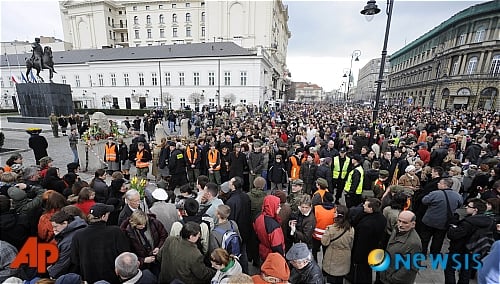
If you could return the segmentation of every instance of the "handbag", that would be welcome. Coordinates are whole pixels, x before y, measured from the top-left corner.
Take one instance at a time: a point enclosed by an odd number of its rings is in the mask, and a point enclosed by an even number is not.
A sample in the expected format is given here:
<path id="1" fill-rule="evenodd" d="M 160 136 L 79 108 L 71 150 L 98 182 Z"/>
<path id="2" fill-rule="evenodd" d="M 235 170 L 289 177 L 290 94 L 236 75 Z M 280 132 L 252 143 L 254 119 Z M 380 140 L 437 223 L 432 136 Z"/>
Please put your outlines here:
<path id="1" fill-rule="evenodd" d="M 444 190 L 442 191 L 445 196 L 447 207 L 447 219 L 445 224 L 445 228 L 448 229 L 450 224 L 454 221 L 459 219 L 459 215 L 457 213 L 453 214 L 451 210 L 451 209 L 448 197 L 445 191 Z"/>

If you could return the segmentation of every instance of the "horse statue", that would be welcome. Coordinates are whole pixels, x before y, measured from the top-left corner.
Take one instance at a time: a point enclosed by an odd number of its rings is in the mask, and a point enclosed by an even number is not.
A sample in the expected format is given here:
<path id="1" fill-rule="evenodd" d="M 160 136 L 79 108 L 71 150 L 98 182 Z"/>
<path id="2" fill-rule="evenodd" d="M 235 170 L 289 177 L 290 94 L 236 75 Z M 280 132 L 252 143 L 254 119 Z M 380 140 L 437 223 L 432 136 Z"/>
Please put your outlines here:
<path id="1" fill-rule="evenodd" d="M 27 80 L 30 81 L 29 74 L 33 68 L 37 70 L 36 78 L 42 82 L 44 82 L 43 78 L 40 76 L 40 72 L 44 69 L 49 69 L 49 78 L 52 83 L 53 73 L 57 73 L 54 68 L 54 65 L 52 51 L 50 46 L 45 46 L 42 53 L 40 44 L 37 46 L 34 45 L 33 52 L 33 57 L 26 59 L 26 69 L 27 67 L 26 76 Z"/>

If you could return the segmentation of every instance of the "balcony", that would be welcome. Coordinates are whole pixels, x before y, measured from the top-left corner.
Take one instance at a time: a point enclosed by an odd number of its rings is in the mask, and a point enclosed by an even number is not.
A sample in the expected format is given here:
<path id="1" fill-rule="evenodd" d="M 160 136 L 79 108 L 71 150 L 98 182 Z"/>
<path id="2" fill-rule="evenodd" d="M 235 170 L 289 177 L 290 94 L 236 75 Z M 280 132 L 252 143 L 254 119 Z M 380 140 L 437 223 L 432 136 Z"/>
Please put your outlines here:
<path id="1" fill-rule="evenodd" d="M 125 24 L 114 24 L 113 26 L 112 24 L 113 31 L 118 32 L 123 31 L 127 31 L 127 25 Z"/>

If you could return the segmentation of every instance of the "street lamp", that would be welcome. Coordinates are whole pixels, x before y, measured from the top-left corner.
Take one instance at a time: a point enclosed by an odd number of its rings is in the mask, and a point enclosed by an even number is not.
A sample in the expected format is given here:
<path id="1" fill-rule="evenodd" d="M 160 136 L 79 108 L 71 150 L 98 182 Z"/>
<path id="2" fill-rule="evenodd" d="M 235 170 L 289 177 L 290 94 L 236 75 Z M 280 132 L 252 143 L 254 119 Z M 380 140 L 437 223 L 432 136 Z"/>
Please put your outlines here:
<path id="1" fill-rule="evenodd" d="M 347 96 L 349 96 L 350 84 L 351 86 L 352 68 L 353 60 L 355 61 L 359 61 L 359 56 L 361 55 L 361 51 L 359 50 L 354 50 L 351 56 L 351 59 L 350 66 L 348 74 L 344 73 L 344 76 L 342 77 L 347 77 L 348 75 L 347 92 Z"/>
<path id="2" fill-rule="evenodd" d="M 394 0 L 387 0 L 387 5 L 386 9 L 387 19 L 385 34 L 382 52 L 382 56 L 380 65 L 379 76 L 377 82 L 377 86 L 375 100 L 375 105 L 373 109 L 373 114 L 372 121 L 373 125 L 372 129 L 371 138 L 375 140 L 374 134 L 379 111 L 379 104 L 384 71 L 385 67 L 385 63 L 387 52 L 387 46 L 390 28 L 391 19 Z M 376 4 L 376 0 L 369 0 L 364 8 L 360 13 L 364 15 L 369 17 L 379 13 L 380 11 Z"/>

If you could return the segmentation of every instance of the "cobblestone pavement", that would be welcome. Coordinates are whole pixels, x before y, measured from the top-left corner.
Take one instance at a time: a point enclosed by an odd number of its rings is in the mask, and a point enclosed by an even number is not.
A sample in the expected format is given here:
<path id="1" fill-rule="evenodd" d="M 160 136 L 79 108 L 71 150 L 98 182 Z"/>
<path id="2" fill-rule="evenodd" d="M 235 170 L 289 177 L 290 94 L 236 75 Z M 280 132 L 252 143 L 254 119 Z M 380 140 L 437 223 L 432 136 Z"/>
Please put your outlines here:
<path id="1" fill-rule="evenodd" d="M 54 159 L 54 165 L 60 168 L 62 173 L 66 173 L 66 164 L 73 160 L 73 155 L 69 147 L 69 143 L 66 136 L 59 136 L 59 138 L 54 138 L 49 125 L 34 125 L 19 123 L 8 123 L 6 116 L 0 116 L 0 130 L 4 132 L 5 138 L 4 148 L 13 148 L 20 149 L 22 155 L 24 159 L 23 164 L 27 166 L 36 164 L 33 152 L 28 146 L 28 141 L 29 135 L 25 131 L 26 128 L 35 126 L 43 129 L 42 135 L 46 138 L 49 144 L 48 150 L 49 156 Z M 420 284 L 435 283 L 444 283 L 444 276 L 443 271 L 439 270 L 426 269 L 418 272 L 416 282 Z M 83 180 L 90 181 L 93 177 L 93 172 L 81 172 L 80 175 Z M 3 165 L 11 154 L 0 154 L 0 165 Z M 258 270 L 250 264 L 250 272 L 254 274 L 258 273 Z M 443 247 L 443 251 L 447 251 L 448 245 L 447 239 Z M 109 117 L 112 119 L 122 119 L 122 117 Z M 478 283 L 474 280 L 471 280 L 470 283 Z M 321 264 L 321 255 L 319 261 Z M 150 176 L 151 180 L 154 177 Z"/>

